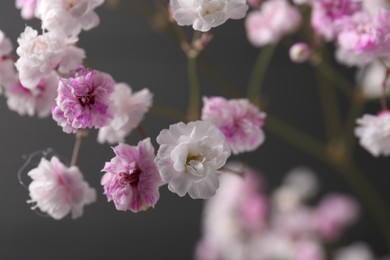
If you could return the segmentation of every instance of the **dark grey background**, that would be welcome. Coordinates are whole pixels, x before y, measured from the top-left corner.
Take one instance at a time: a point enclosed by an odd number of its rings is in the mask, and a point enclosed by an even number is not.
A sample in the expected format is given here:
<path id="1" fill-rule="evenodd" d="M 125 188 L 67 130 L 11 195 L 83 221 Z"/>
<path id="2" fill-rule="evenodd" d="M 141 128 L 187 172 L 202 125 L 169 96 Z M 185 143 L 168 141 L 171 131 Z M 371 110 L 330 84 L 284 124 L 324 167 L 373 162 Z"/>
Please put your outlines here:
<path id="1" fill-rule="evenodd" d="M 63 156 L 69 158 L 72 150 L 74 137 L 63 133 L 51 118 L 40 120 L 36 118 L 22 117 L 8 110 L 5 99 L 0 98 L 0 203 L 1 207 L 0 222 L 0 259 L 58 259 L 191 259 L 194 246 L 200 235 L 200 218 L 203 201 L 180 197 L 167 191 L 166 187 L 161 188 L 161 198 L 155 208 L 138 214 L 116 211 L 112 203 L 107 203 L 99 183 L 104 162 L 114 156 L 109 146 L 96 144 L 96 131 L 92 131 L 82 146 L 78 164 L 87 179 L 98 191 L 98 203 L 86 207 L 83 217 L 74 221 L 68 218 L 58 221 L 38 216 L 26 203 L 29 194 L 18 183 L 16 173 L 24 162 L 23 156 L 50 147 Z M 92 67 L 112 74 L 116 81 L 126 81 L 136 90 L 147 87 L 155 93 L 155 104 L 186 110 L 187 88 L 186 59 L 173 41 L 164 35 L 152 29 L 146 21 L 135 15 L 130 15 L 127 9 L 115 10 L 103 7 L 98 10 L 102 22 L 98 28 L 81 34 L 80 46 L 87 50 L 87 63 Z M 279 48 L 265 80 L 264 94 L 269 104 L 268 110 L 321 139 L 323 135 L 319 103 L 312 73 L 307 65 L 293 66 L 288 59 L 286 48 Z M 294 166 L 307 165 L 316 171 L 322 184 L 322 192 L 337 191 L 352 192 L 337 172 L 315 160 L 267 132 L 267 141 L 259 150 L 233 159 L 239 159 L 262 171 L 268 181 L 269 190 L 280 184 L 283 175 Z M 226 77 L 229 82 L 236 87 L 239 94 L 244 95 L 250 72 L 258 51 L 247 42 L 242 21 L 231 21 L 214 30 L 215 38 L 204 54 Z M 390 164 L 388 159 L 375 159 L 359 148 L 357 159 L 379 192 L 389 201 L 388 185 Z M 361 240 L 369 242 L 378 254 L 383 255 L 386 251 L 382 235 L 370 216 L 364 210 L 358 226 L 349 231 L 342 242 Z M 0 5 L 0 27 L 14 42 L 27 24 L 39 29 L 37 21 L 23 21 L 15 8 L 13 0 L 1 0 Z M 161 129 L 169 126 L 174 120 L 148 114 L 142 126 L 151 137 L 155 138 Z M 205 74 L 200 74 L 203 93 L 209 95 L 219 95 L 223 94 Z M 134 133 L 126 141 L 134 145 L 140 138 Z M 375 102 L 367 106 L 367 111 L 375 112 L 379 107 Z M 145 0 L 128 0 L 139 3 Z M 352 75 L 350 70 L 344 70 L 347 74 Z"/>

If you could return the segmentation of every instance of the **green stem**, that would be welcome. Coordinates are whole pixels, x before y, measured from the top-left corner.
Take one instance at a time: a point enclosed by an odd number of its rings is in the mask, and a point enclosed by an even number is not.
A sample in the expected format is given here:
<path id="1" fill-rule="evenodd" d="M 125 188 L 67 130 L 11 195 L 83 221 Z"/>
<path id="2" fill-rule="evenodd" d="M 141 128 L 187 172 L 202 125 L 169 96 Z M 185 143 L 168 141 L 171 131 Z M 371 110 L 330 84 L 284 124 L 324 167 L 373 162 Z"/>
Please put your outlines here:
<path id="1" fill-rule="evenodd" d="M 201 117 L 200 116 L 201 97 L 199 83 L 197 75 L 197 56 L 188 55 L 187 62 L 188 60 L 188 64 L 187 66 L 188 70 L 189 90 L 189 100 L 188 115 L 188 120 L 192 121 L 193 120 L 197 120 Z"/>
<path id="2" fill-rule="evenodd" d="M 247 91 L 247 96 L 253 104 L 259 105 L 261 102 L 261 90 L 263 83 L 264 78 L 270 62 L 275 51 L 277 45 L 268 45 L 261 50 L 258 56 L 252 71 L 249 81 Z"/>

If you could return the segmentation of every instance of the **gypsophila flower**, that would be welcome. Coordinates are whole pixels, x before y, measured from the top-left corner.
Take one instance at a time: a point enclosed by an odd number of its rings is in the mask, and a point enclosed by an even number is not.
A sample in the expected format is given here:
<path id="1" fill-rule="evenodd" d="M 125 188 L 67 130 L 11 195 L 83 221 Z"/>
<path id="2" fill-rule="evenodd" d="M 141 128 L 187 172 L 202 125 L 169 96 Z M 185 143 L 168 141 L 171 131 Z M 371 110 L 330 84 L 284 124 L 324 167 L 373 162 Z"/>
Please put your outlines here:
<path id="1" fill-rule="evenodd" d="M 103 171 L 106 172 L 102 178 L 101 183 L 104 187 L 104 193 L 107 197 L 109 201 L 113 201 L 117 210 L 125 211 L 129 210 L 135 213 L 149 208 L 154 207 L 159 198 L 159 188 L 162 184 L 161 178 L 154 162 L 154 149 L 149 138 L 139 142 L 137 146 L 131 146 L 124 144 L 120 144 L 113 148 L 116 156 L 111 161 L 106 163 Z"/>
<path id="2" fill-rule="evenodd" d="M 69 133 L 74 133 L 81 128 L 100 128 L 107 125 L 112 118 L 112 110 L 110 102 L 111 96 L 114 90 L 115 83 L 111 76 L 105 73 L 80 67 L 72 77 L 68 78 L 60 78 L 58 90 L 58 95 L 56 99 L 56 106 L 52 109 L 53 119 L 62 127 L 64 132 Z"/>
<path id="3" fill-rule="evenodd" d="M 74 46 L 74 43 L 78 40 L 75 38 L 67 38 L 62 34 L 47 32 L 38 36 L 38 32 L 30 27 L 26 27 L 24 32 L 20 36 L 18 40 L 19 46 L 17 49 L 17 53 L 19 58 L 15 64 L 19 72 L 20 80 L 24 87 L 31 89 L 36 87 L 42 78 L 50 74 L 55 68 L 61 73 L 68 73 L 69 71 L 77 68 L 85 57 L 85 54 L 83 50 Z"/>
<path id="4" fill-rule="evenodd" d="M 5 89 L 17 83 L 19 79 L 18 80 L 18 75 L 15 68 L 13 60 L 10 58 L 0 58 L 0 94 L 4 88 Z"/>
<path id="5" fill-rule="evenodd" d="M 6 57 L 4 56 L 9 56 L 12 50 L 12 44 L 9 38 L 0 30 L 0 59 Z"/>
<path id="6" fill-rule="evenodd" d="M 265 2 L 261 7 L 260 10 L 251 12 L 247 17 L 245 23 L 248 39 L 254 46 L 259 47 L 269 44 L 276 43 L 284 36 L 295 31 L 301 23 L 301 16 L 298 9 L 290 4 L 285 0 L 273 0 Z"/>
<path id="7" fill-rule="evenodd" d="M 99 24 L 99 17 L 94 11 L 95 8 L 103 4 L 104 0 L 39 0 L 36 13 L 38 17 L 42 20 L 42 28 L 46 30 L 61 33 L 67 36 L 77 36 L 81 30 L 89 30 L 95 27 Z"/>
<path id="8" fill-rule="evenodd" d="M 229 19 L 240 19 L 244 17 L 249 7 L 246 3 L 246 0 L 201 0 L 197 1 L 179 0 L 170 0 L 170 4 L 173 12 L 173 17 L 180 26 L 192 25 L 193 29 L 204 32 L 209 31 L 211 28 L 216 27 L 224 23 Z"/>
<path id="9" fill-rule="evenodd" d="M 22 18 L 27 19 L 31 19 L 35 17 L 35 14 L 38 0 L 16 0 L 16 7 L 19 9 L 21 9 L 21 14 Z"/>
<path id="10" fill-rule="evenodd" d="M 153 97 L 150 91 L 147 89 L 132 93 L 131 87 L 124 83 L 116 84 L 114 92 L 111 97 L 114 108 L 113 119 L 107 126 L 100 128 L 98 136 L 98 141 L 102 143 L 106 142 L 111 144 L 115 143 L 124 142 L 125 137 L 130 134 L 131 131 L 139 125 L 143 118 L 145 113 L 148 111 L 152 104 L 152 99 Z"/>
<path id="11" fill-rule="evenodd" d="M 355 134 L 359 139 L 359 144 L 363 147 L 373 155 L 377 157 L 381 155 L 386 156 L 390 156 L 390 111 L 385 111 L 376 116 L 374 115 L 365 114 L 362 118 L 357 119 L 358 126 L 355 130 Z"/>
<path id="12" fill-rule="evenodd" d="M 235 99 L 227 100 L 222 97 L 211 97 L 207 98 L 203 98 L 204 105 L 202 111 L 202 120 L 208 121 L 215 125 L 224 135 L 234 154 L 238 154 L 244 152 L 252 151 L 258 148 L 264 141 L 265 137 L 262 129 L 265 119 L 265 113 L 261 112 L 258 108 L 253 105 L 246 99 Z"/>
<path id="13" fill-rule="evenodd" d="M 83 213 L 83 208 L 84 206 L 96 201 L 96 192 L 84 180 L 82 174 L 76 166 L 67 167 L 60 162 L 58 158 L 53 156 L 50 161 L 44 158 L 42 158 L 37 168 L 33 169 L 27 173 L 33 179 L 28 188 L 31 199 L 29 202 L 37 204 L 33 208 L 38 207 L 42 212 L 46 213 L 55 219 L 61 219 L 71 212 L 72 218 L 79 218 Z"/>
<path id="14" fill-rule="evenodd" d="M 374 61 L 369 64 L 364 68 L 362 69 L 358 75 L 358 85 L 361 89 L 363 96 L 368 99 L 373 99 L 380 98 L 383 93 L 383 80 L 386 75 L 386 69 L 381 61 Z M 388 96 L 390 93 L 390 81 L 387 81 L 386 86 L 386 92 Z"/>
<path id="15" fill-rule="evenodd" d="M 179 123 L 170 126 L 168 130 L 162 130 L 156 140 L 160 145 L 157 156 L 155 160 L 163 181 L 168 183 L 169 190 L 183 197 L 187 192 L 193 198 L 208 198 L 214 195 L 219 185 L 219 180 L 217 174 L 219 169 L 225 165 L 227 159 L 230 155 L 230 150 L 223 134 L 213 125 L 205 121 L 195 121 L 187 124 Z"/>
<path id="16" fill-rule="evenodd" d="M 47 77 L 43 78 L 36 88 L 32 89 L 25 88 L 19 81 L 5 90 L 5 94 L 7 98 L 7 104 L 10 110 L 16 111 L 19 115 L 23 115 L 43 117 L 50 116 L 51 108 L 55 103 L 55 98 L 57 94 L 58 79 L 54 72 Z"/>
<path id="17" fill-rule="evenodd" d="M 311 48 L 305 43 L 299 42 L 301 43 L 296 43 L 290 47 L 289 51 L 289 55 L 292 62 L 297 63 L 302 63 L 308 61 L 311 55 Z"/>

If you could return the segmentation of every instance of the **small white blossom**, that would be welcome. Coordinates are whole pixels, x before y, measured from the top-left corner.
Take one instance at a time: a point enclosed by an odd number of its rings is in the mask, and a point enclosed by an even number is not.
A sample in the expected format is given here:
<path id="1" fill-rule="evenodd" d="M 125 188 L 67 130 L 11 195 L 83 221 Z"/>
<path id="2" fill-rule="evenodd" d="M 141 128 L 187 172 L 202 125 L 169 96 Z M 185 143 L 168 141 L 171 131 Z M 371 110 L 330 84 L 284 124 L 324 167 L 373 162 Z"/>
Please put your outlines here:
<path id="1" fill-rule="evenodd" d="M 381 113 L 377 116 L 365 114 L 363 117 L 357 120 L 358 126 L 355 130 L 355 134 L 360 140 L 360 145 L 366 149 L 373 155 L 377 157 L 381 155 L 386 156 L 390 155 L 390 111 L 386 111 Z"/>
<path id="2" fill-rule="evenodd" d="M 169 183 L 168 187 L 172 192 L 176 193 L 180 196 L 184 196 L 187 192 L 193 198 L 208 198 L 214 195 L 219 185 L 218 170 L 224 166 L 228 157 L 230 156 L 230 149 L 223 134 L 214 126 L 207 122 L 203 121 L 198 121 L 185 124 L 181 122 L 170 126 L 169 130 L 162 130 L 156 140 L 160 145 L 156 159 L 156 163 L 161 175 L 163 181 Z"/>
<path id="3" fill-rule="evenodd" d="M 240 19 L 244 17 L 249 7 L 246 3 L 246 0 L 201 0 L 197 1 L 183 0 L 171 0 L 170 2 L 173 12 L 173 17 L 180 26 L 192 25 L 193 29 L 204 32 L 209 31 L 211 28 L 216 27 L 224 23 L 229 19 Z"/>

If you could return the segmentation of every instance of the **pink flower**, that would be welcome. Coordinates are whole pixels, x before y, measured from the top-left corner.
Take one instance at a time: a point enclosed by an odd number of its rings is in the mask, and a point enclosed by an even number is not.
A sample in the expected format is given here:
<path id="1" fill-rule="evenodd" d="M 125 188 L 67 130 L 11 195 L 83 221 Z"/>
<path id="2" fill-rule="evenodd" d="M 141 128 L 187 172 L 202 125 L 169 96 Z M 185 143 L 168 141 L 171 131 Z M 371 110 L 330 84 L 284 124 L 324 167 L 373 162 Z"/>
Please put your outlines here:
<path id="1" fill-rule="evenodd" d="M 292 45 L 289 51 L 289 55 L 292 62 L 297 63 L 303 63 L 310 59 L 311 53 L 311 48 L 305 43 L 300 42 L 293 45 Z"/>
<path id="2" fill-rule="evenodd" d="M 336 22 L 343 18 L 348 17 L 352 15 L 361 10 L 361 3 L 358 3 L 358 1 L 344 0 L 316 0 L 312 2 L 312 16 L 311 21 L 313 28 L 316 32 L 318 34 L 322 36 L 329 41 L 335 38 L 337 34 L 337 26 Z"/>
<path id="3" fill-rule="evenodd" d="M 287 34 L 294 32 L 298 27 L 301 21 L 301 16 L 298 9 L 289 4 L 286 0 L 273 0 L 271 1 L 267 1 L 262 4 L 260 11 L 254 11 L 249 14 L 246 20 L 246 29 L 249 41 L 255 46 L 258 47 L 278 42 L 283 37 Z"/>
<path id="4" fill-rule="evenodd" d="M 9 38 L 0 30 L 0 59 L 5 57 L 9 56 L 12 51 L 13 47 L 11 42 Z"/>
<path id="5" fill-rule="evenodd" d="M 116 155 L 111 161 L 106 163 L 103 171 L 106 172 L 102 178 L 101 183 L 104 187 L 104 193 L 107 197 L 109 201 L 114 201 L 116 209 L 124 211 L 129 210 L 135 213 L 146 209 L 155 205 L 159 198 L 159 188 L 162 184 L 161 178 L 154 162 L 154 150 L 149 137 L 140 142 L 135 146 L 131 146 L 124 144 L 120 144 L 113 149 Z"/>
<path id="6" fill-rule="evenodd" d="M 16 7 L 19 9 L 21 9 L 21 14 L 22 18 L 27 19 L 31 19 L 35 17 L 35 13 L 37 5 L 37 0 L 16 0 Z"/>
<path id="7" fill-rule="evenodd" d="M 110 75 L 94 70 L 85 69 L 84 67 L 80 67 L 73 77 L 60 79 L 58 90 L 58 95 L 56 99 L 56 106 L 52 109 L 53 119 L 63 128 L 64 132 L 71 133 L 75 133 L 80 128 L 99 128 L 107 125 L 112 118 L 112 114 L 110 104 L 110 97 L 114 90 L 115 83 Z"/>
<path id="8" fill-rule="evenodd" d="M 125 137 L 130 134 L 131 131 L 139 125 L 143 118 L 145 113 L 148 111 L 152 104 L 152 95 L 150 91 L 146 89 L 133 93 L 128 85 L 124 83 L 120 83 L 115 86 L 115 89 L 112 95 L 112 103 L 114 106 L 113 119 L 107 126 L 103 127 L 99 130 L 98 139 L 100 143 L 106 142 L 111 144 L 115 143 L 124 142 Z"/>
<path id="9" fill-rule="evenodd" d="M 356 220 L 358 216 L 359 208 L 357 202 L 351 197 L 345 195 L 339 194 L 330 194 L 325 197 L 321 202 L 316 211 L 314 216 L 315 228 L 320 236 L 328 240 L 332 240 L 337 239 L 344 229 L 351 224 Z"/>
<path id="10" fill-rule="evenodd" d="M 37 203 L 33 208 L 38 207 L 41 211 L 46 213 L 55 219 L 61 219 L 71 212 L 73 218 L 79 218 L 83 213 L 83 207 L 88 204 L 93 203 L 96 199 L 96 193 L 94 189 L 90 188 L 88 184 L 84 181 L 82 174 L 76 166 L 67 167 L 60 162 L 57 157 L 53 156 L 50 161 L 42 158 L 37 168 L 32 169 L 28 174 L 32 179 L 32 181 L 29 186 L 30 197 L 31 197 L 30 203 Z"/>
<path id="11" fill-rule="evenodd" d="M 14 61 L 10 58 L 1 58 L 0 56 L 0 93 L 2 93 L 2 88 L 6 89 L 11 86 L 17 83 L 19 79 L 18 80 L 18 75 L 14 66 Z"/>
<path id="12" fill-rule="evenodd" d="M 49 115 L 51 111 L 51 107 L 55 104 L 55 98 L 57 93 L 58 80 L 54 72 L 47 77 L 42 79 L 38 86 L 32 90 L 24 87 L 19 81 L 6 89 L 7 104 L 10 110 L 16 111 L 20 115 L 25 115 L 34 116 L 35 114 L 39 117 L 45 117 Z"/>
<path id="13" fill-rule="evenodd" d="M 265 118 L 265 113 L 261 112 L 258 108 L 253 105 L 246 99 L 237 99 L 227 100 L 221 97 L 214 97 L 206 98 L 203 99 L 204 105 L 202 111 L 202 120 L 208 121 L 215 125 L 224 135 L 234 154 L 236 154 L 257 149 L 264 141 L 265 137 L 262 128 Z"/>
<path id="14" fill-rule="evenodd" d="M 373 155 L 377 157 L 381 155 L 386 156 L 390 156 L 390 111 L 385 111 L 376 116 L 374 115 L 365 114 L 362 118 L 357 119 L 358 126 L 355 130 L 355 135 L 360 139 L 359 142 L 362 147 L 363 147 Z"/>

